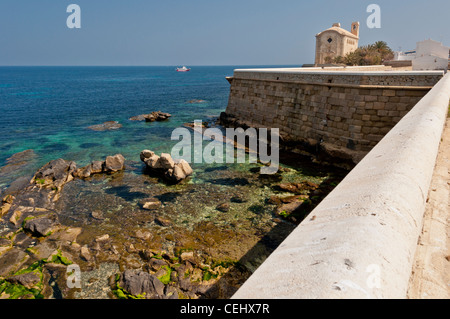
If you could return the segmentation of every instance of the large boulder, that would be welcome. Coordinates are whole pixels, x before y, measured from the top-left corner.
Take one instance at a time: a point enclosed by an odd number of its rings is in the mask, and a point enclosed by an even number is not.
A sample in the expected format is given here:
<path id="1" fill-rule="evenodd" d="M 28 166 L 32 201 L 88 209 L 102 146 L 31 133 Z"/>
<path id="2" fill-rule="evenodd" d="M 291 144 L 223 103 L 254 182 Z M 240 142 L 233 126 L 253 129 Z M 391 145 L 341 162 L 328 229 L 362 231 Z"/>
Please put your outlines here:
<path id="1" fill-rule="evenodd" d="M 46 216 L 38 217 L 26 220 L 25 221 L 23 227 L 24 231 L 31 233 L 34 237 L 44 237 L 48 235 L 56 230 L 61 226 L 57 219 L 56 215 L 50 215 Z"/>
<path id="2" fill-rule="evenodd" d="M 122 289 L 131 294 L 135 296 L 144 296 L 148 299 L 161 299 L 164 295 L 164 285 L 156 276 L 144 271 L 140 270 L 125 270 L 121 275 L 119 281 L 119 285 Z"/>
<path id="3" fill-rule="evenodd" d="M 34 287 L 39 283 L 40 283 L 41 279 L 37 273 L 35 272 L 28 272 L 30 273 L 26 273 L 17 275 L 7 278 L 7 281 L 13 284 L 18 284 L 23 286 L 28 289 L 30 289 Z"/>
<path id="4" fill-rule="evenodd" d="M 173 160 L 170 154 L 162 153 L 161 156 L 156 155 L 155 153 L 149 150 L 143 150 L 140 155 L 141 161 L 143 161 L 146 165 L 149 170 L 164 177 L 168 181 L 176 183 L 180 182 L 185 179 L 193 173 L 192 169 L 188 162 L 182 159 L 180 160 Z"/>
<path id="5" fill-rule="evenodd" d="M 108 156 L 105 161 L 103 166 L 103 170 L 106 172 L 116 172 L 124 169 L 125 158 L 120 154 L 117 154 L 113 156 Z"/>
<path id="6" fill-rule="evenodd" d="M 72 173 L 76 172 L 76 163 L 72 161 L 67 161 L 63 159 L 59 159 L 51 161 L 38 170 L 34 176 L 31 182 L 38 185 L 51 188 L 55 188 L 59 191 L 65 183 L 72 181 L 73 177 Z"/>

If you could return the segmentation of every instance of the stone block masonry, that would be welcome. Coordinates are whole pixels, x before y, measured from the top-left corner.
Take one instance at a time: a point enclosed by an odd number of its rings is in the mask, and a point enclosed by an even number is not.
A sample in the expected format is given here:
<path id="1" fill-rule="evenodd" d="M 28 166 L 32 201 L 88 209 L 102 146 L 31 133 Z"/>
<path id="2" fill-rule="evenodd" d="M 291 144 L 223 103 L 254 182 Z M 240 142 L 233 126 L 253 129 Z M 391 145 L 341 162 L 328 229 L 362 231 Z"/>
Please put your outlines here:
<path id="1" fill-rule="evenodd" d="M 422 229 L 424 213 L 443 130 L 448 113 L 450 94 L 450 74 L 447 75 L 403 117 L 344 179 L 279 246 L 249 278 L 233 297 L 237 299 L 291 298 L 306 299 L 332 298 L 336 299 L 365 298 L 406 298 L 419 236 Z"/>
<path id="2" fill-rule="evenodd" d="M 352 165 L 359 162 L 443 76 L 443 71 L 400 72 L 390 71 L 367 71 L 363 68 L 347 68 L 343 71 L 320 69 L 299 69 L 273 69 L 235 70 L 233 78 L 229 78 L 231 85 L 228 105 L 225 114 L 221 115 L 222 124 L 229 126 L 239 126 L 279 128 L 282 145 L 292 150 L 299 149 L 313 153 L 323 160 Z"/>

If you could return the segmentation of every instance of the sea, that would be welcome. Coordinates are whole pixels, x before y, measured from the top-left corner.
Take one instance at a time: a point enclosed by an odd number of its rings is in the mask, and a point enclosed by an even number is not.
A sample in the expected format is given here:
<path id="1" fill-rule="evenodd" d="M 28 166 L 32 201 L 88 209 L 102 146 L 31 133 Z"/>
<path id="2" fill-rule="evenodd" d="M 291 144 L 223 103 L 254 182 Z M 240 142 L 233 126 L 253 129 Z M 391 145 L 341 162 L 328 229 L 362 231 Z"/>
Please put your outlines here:
<path id="1" fill-rule="evenodd" d="M 81 165 L 121 152 L 126 159 L 139 161 L 139 153 L 144 149 L 151 149 L 157 153 L 168 152 L 175 143 L 170 140 L 172 130 L 188 122 L 216 117 L 226 108 L 229 90 L 229 84 L 225 78 L 233 74 L 233 70 L 239 66 L 193 67 L 190 72 L 175 72 L 176 66 L 163 66 L 159 67 L 0 67 L 0 166 L 7 164 L 7 159 L 16 153 L 32 149 L 35 155 L 34 164 L 27 168 L 26 174 L 53 159 L 62 158 L 75 161 Z M 128 120 L 133 116 L 150 113 L 153 111 L 167 112 L 173 115 L 169 121 L 149 123 Z M 87 127 L 107 121 L 117 121 L 122 125 L 122 129 L 106 131 L 92 131 Z"/>
<path id="2" fill-rule="evenodd" d="M 176 66 L 155 67 L 0 67 L 0 198 L 13 193 L 21 205 L 38 205 L 41 200 L 38 193 L 29 190 L 29 181 L 37 170 L 50 161 L 61 158 L 75 162 L 80 167 L 118 153 L 126 157 L 125 170 L 111 175 L 99 174 L 85 180 L 75 179 L 64 186 L 58 200 L 51 204 L 51 210 L 56 213 L 62 225 L 83 229 L 76 242 L 83 246 L 95 247 L 97 238 L 108 235 L 114 246 L 114 254 L 97 255 L 95 267 L 113 267 L 110 273 L 101 275 L 106 278 L 115 274 L 118 266 L 128 268 L 142 267 L 144 262 L 137 252 L 150 249 L 156 253 L 192 250 L 217 265 L 239 265 L 227 277 L 233 287 L 214 297 L 230 297 L 235 288 L 243 282 L 342 178 L 343 173 L 295 155 L 286 162 L 282 161 L 280 172 L 271 176 L 259 175 L 261 163 L 192 163 L 193 175 L 178 185 L 168 185 L 162 178 L 149 175 L 140 159 L 140 152 L 146 148 L 160 154 L 169 153 L 178 140 L 171 140 L 172 131 L 196 120 L 214 122 L 227 107 L 230 85 L 225 76 L 232 76 L 234 69 L 262 66 L 193 66 L 189 72 L 176 72 Z M 307 188 L 294 213 L 290 214 L 283 205 L 299 198 L 279 187 L 283 184 L 314 185 L 313 190 Z M 160 122 L 131 121 L 132 117 L 155 111 L 167 112 L 172 115 L 169 120 Z M 103 298 L 106 287 L 95 290 L 88 283 L 78 298 Z M 12 212 L 0 219 L 0 237 L 17 230 L 9 220 Z M 88 127 L 114 120 L 123 126 L 115 130 L 95 131 Z M 148 198 L 157 199 L 161 205 L 157 210 L 147 211 L 142 205 Z M 120 255 L 120 261 L 112 258 Z"/>

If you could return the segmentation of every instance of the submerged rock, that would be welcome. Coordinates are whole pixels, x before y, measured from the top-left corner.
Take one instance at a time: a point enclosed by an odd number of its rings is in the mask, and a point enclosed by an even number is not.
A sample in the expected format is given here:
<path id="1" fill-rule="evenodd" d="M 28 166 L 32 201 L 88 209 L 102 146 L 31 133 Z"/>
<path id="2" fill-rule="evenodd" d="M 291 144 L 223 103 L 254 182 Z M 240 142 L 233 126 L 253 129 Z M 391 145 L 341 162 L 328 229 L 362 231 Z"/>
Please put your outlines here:
<path id="1" fill-rule="evenodd" d="M 276 189 L 296 194 L 303 194 L 306 192 L 313 191 L 319 188 L 319 185 L 309 181 L 303 181 L 305 182 L 297 183 L 285 183 L 279 184 L 275 186 Z"/>
<path id="2" fill-rule="evenodd" d="M 207 101 L 200 99 L 195 99 L 187 101 L 187 103 L 192 104 L 206 103 Z"/>
<path id="3" fill-rule="evenodd" d="M 148 198 L 140 201 L 139 203 L 143 209 L 148 210 L 155 210 L 162 206 L 162 202 L 155 198 Z"/>
<path id="4" fill-rule="evenodd" d="M 31 149 L 16 153 L 6 159 L 6 164 L 0 168 L 0 177 L 5 175 L 14 174 L 28 167 L 35 160 L 37 156 L 35 152 Z"/>
<path id="5" fill-rule="evenodd" d="M 116 130 L 121 128 L 122 126 L 123 125 L 116 121 L 108 121 L 101 124 L 93 125 L 88 127 L 88 129 L 95 131 L 101 131 Z"/>
<path id="6" fill-rule="evenodd" d="M 180 182 L 185 179 L 193 173 L 193 171 L 189 164 L 183 159 L 179 160 L 173 160 L 170 154 L 162 153 L 161 156 L 156 155 L 155 153 L 149 150 L 143 150 L 140 155 L 141 161 L 143 161 L 146 165 L 149 170 L 158 174 L 164 177 L 168 181 L 176 183 Z"/>
<path id="7" fill-rule="evenodd" d="M 228 203 L 221 203 L 223 204 L 219 204 L 216 208 L 218 210 L 222 212 L 228 212 L 230 208 L 230 204 Z"/>

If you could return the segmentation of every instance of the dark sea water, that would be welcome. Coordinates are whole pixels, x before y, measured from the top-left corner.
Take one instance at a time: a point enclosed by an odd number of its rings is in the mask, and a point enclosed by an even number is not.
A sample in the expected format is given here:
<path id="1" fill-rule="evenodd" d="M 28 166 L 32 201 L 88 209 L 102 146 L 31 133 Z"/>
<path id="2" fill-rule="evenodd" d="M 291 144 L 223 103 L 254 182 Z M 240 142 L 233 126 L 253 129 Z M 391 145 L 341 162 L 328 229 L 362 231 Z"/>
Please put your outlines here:
<path id="1" fill-rule="evenodd" d="M 224 77 L 232 75 L 236 67 L 230 66 L 204 67 L 193 67 L 191 71 L 186 73 L 176 72 L 174 67 L 0 67 L 0 166 L 5 165 L 8 158 L 15 153 L 30 149 L 34 151 L 33 163 L 24 167 L 23 174 L 29 174 L 49 161 L 58 158 L 76 161 L 79 166 L 84 165 L 93 160 L 102 160 L 105 156 L 121 153 L 129 160 L 139 161 L 139 153 L 144 149 L 151 149 L 158 153 L 169 151 L 176 142 L 170 140 L 171 132 L 184 123 L 216 117 L 226 108 L 229 90 L 229 84 Z M 169 121 L 149 123 L 130 121 L 130 117 L 141 114 L 145 114 L 158 110 L 171 113 L 172 117 Z M 96 132 L 86 128 L 91 125 L 100 124 L 106 121 L 117 121 L 124 126 L 118 130 Z M 202 103 L 188 103 L 194 99 L 206 101 Z M 8 183 L 7 179 L 2 181 L 3 186 Z"/>

